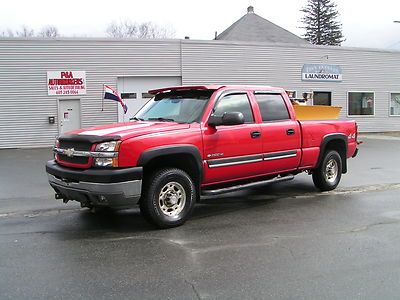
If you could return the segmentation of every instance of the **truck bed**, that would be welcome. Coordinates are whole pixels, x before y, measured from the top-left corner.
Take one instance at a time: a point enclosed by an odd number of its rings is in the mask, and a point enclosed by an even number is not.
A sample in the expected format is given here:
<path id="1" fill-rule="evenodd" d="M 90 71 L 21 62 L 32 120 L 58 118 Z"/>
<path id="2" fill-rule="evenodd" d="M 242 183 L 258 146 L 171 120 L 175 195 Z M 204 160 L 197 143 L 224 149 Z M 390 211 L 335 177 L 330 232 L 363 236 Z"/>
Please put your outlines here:
<path id="1" fill-rule="evenodd" d="M 321 148 L 321 142 L 323 138 L 330 135 L 334 136 L 341 135 L 345 137 L 348 141 L 347 154 L 347 158 L 352 157 L 356 150 L 357 145 L 356 136 L 357 129 L 356 122 L 352 120 L 298 120 L 302 131 L 302 143 L 301 147 L 303 153 L 300 167 L 314 167 L 317 163 L 316 159 L 319 155 Z"/>

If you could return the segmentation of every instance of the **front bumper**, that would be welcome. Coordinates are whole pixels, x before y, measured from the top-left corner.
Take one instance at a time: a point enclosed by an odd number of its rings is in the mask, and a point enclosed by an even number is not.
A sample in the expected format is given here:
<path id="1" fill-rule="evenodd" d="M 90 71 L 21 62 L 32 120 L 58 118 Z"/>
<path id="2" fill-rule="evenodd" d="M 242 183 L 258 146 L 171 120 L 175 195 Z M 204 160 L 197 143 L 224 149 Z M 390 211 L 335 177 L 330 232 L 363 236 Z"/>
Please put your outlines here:
<path id="1" fill-rule="evenodd" d="M 53 160 L 46 163 L 46 171 L 48 175 L 49 183 L 55 191 L 57 198 L 61 198 L 65 200 L 75 200 L 79 202 L 84 206 L 130 207 L 136 205 L 140 199 L 141 193 L 143 169 L 140 167 L 117 169 L 85 169 L 85 170 L 66 168 L 59 165 Z"/>

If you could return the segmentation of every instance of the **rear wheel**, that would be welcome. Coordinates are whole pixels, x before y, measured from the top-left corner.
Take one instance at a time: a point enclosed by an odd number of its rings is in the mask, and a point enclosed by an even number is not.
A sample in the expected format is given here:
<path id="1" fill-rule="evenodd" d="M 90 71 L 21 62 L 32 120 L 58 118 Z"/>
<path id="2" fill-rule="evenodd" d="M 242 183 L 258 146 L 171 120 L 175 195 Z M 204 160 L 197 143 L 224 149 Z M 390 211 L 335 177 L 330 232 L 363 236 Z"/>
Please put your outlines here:
<path id="1" fill-rule="evenodd" d="M 323 159 L 318 168 L 314 170 L 312 175 L 313 181 L 315 186 L 322 191 L 327 191 L 335 189 L 339 183 L 341 178 L 342 172 L 342 161 L 341 157 L 338 152 L 334 150 L 329 150 L 325 155 Z"/>
<path id="2" fill-rule="evenodd" d="M 193 181 L 189 175 L 181 169 L 171 168 L 167 168 L 155 172 L 148 179 L 145 188 L 143 196 L 140 202 L 140 209 L 143 216 L 150 222 L 161 228 L 168 228 L 182 225 L 190 216 L 194 207 L 196 196 L 196 191 Z"/>

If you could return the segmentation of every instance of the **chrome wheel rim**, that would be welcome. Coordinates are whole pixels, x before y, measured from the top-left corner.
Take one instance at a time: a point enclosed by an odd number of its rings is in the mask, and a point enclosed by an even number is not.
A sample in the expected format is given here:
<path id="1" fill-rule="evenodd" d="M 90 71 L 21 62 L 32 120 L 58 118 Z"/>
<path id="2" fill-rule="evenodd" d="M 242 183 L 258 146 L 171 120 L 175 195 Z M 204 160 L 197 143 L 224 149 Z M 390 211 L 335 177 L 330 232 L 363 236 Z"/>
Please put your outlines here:
<path id="1" fill-rule="evenodd" d="M 335 182 L 338 175 L 338 164 L 336 160 L 335 159 L 331 159 L 327 162 L 325 170 L 325 177 L 326 181 L 330 183 L 334 183 Z"/>
<path id="2" fill-rule="evenodd" d="M 159 196 L 159 206 L 163 214 L 170 217 L 177 217 L 181 213 L 184 208 L 186 201 L 186 194 L 184 189 L 182 185 L 176 182 L 169 182 L 162 187 Z"/>

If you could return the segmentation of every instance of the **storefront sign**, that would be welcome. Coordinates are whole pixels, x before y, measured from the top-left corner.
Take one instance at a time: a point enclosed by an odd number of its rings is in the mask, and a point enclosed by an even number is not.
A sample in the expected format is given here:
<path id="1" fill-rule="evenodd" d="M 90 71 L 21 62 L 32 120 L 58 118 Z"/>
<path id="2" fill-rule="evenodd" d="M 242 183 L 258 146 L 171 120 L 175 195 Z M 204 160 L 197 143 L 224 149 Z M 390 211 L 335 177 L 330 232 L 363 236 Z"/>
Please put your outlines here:
<path id="1" fill-rule="evenodd" d="M 86 75 L 85 71 L 72 71 L 67 70 L 63 71 L 47 71 L 47 77 L 48 95 L 82 95 L 86 94 Z"/>
<path id="2" fill-rule="evenodd" d="M 305 81 L 342 81 L 342 71 L 340 67 L 341 66 L 336 65 L 322 64 L 304 64 L 302 70 L 302 80 Z"/>

